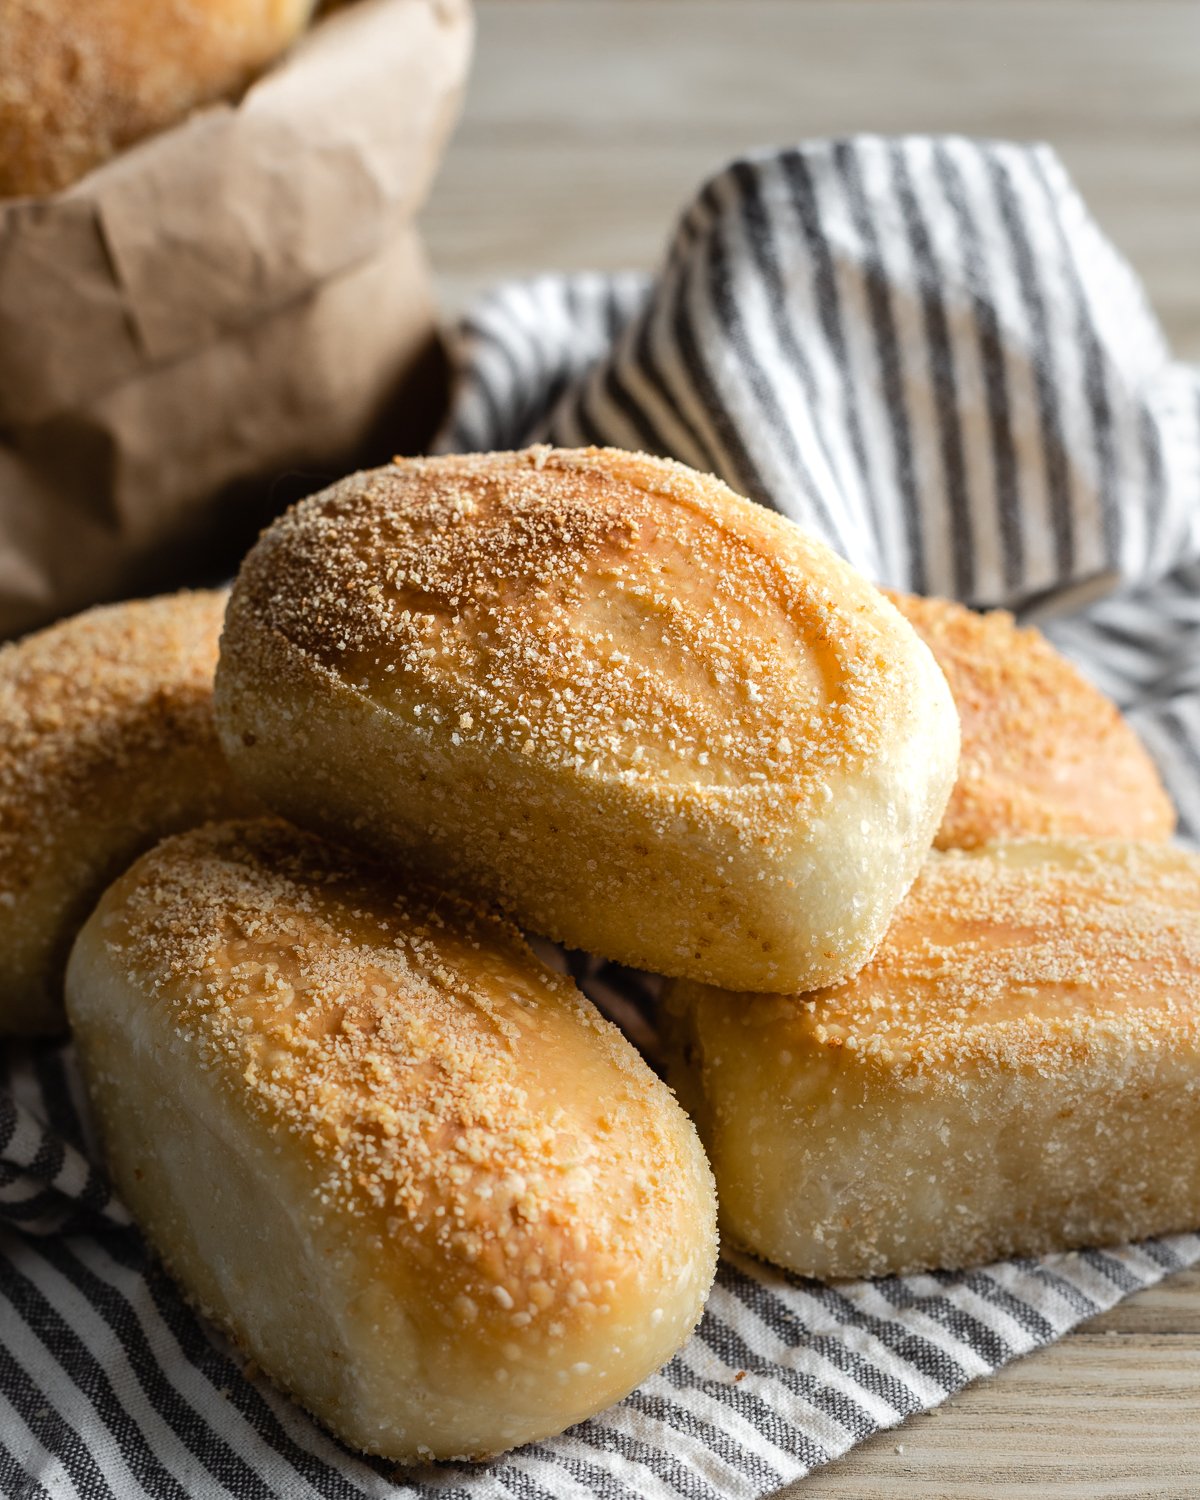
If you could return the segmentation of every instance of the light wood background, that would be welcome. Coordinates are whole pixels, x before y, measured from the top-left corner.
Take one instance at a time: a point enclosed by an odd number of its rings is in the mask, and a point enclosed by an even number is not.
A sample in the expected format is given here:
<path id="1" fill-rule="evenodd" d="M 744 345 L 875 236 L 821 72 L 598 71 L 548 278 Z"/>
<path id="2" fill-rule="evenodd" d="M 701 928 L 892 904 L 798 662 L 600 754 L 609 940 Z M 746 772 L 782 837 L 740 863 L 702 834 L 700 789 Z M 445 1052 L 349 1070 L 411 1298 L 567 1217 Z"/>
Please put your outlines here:
<path id="1" fill-rule="evenodd" d="M 448 315 L 495 279 L 555 268 L 653 267 L 676 213 L 705 174 L 745 148 L 851 131 L 944 131 L 1050 141 L 1058 149 L 1103 228 L 1133 262 L 1179 356 L 1200 361 L 1200 0 L 478 0 L 479 50 L 464 118 L 426 216 L 427 237 Z M 797 1500 L 914 1500 L 1147 1496 L 1193 1500 L 1200 1495 L 1200 1274 L 1185 1274 L 1133 1299 L 1052 1347 L 971 1388 L 938 1411 L 873 1440 L 788 1491 Z"/>
<path id="2" fill-rule="evenodd" d="M 1049 141 L 1058 149 L 1101 225 L 1138 269 L 1180 356 L 1200 360 L 1200 0 L 477 0 L 478 50 L 466 111 L 424 221 L 448 312 L 495 279 L 544 269 L 653 267 L 675 215 L 704 175 L 745 148 L 852 131 L 942 131 Z"/>

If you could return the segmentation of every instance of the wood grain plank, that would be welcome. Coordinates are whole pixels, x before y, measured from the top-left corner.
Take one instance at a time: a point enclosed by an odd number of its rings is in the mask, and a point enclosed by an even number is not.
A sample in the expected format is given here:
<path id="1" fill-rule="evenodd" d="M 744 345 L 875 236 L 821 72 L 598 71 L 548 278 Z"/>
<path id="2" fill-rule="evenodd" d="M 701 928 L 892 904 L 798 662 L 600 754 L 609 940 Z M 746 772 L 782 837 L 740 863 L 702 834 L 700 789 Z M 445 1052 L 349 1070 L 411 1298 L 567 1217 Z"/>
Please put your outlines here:
<path id="1" fill-rule="evenodd" d="M 1124 1337 L 1146 1335 L 1191 1339 L 1200 1344 L 1200 1268 L 1178 1273 L 1091 1320 L 1076 1337 L 1094 1337 L 1114 1334 Z"/>
<path id="2" fill-rule="evenodd" d="M 1019 1495 L 1036 1495 L 1041 1500 L 1135 1496 L 1193 1500 L 1200 1488 L 1200 1339 L 1148 1334 L 1128 1336 L 1077 1335 L 1016 1363 L 992 1379 L 978 1383 L 936 1411 L 868 1441 L 837 1462 L 778 1493 L 789 1500 L 943 1500 L 1010 1500 Z"/>

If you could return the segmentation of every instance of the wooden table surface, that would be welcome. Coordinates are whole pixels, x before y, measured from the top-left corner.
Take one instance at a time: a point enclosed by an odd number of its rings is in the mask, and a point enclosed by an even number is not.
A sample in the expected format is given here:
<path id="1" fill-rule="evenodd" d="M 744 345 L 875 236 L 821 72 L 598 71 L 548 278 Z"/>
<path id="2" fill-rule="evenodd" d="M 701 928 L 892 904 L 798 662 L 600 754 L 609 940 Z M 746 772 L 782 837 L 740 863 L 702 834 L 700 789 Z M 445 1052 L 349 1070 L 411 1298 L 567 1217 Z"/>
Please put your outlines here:
<path id="1" fill-rule="evenodd" d="M 494 280 L 550 268 L 653 267 L 676 212 L 704 174 L 747 147 L 851 131 L 944 131 L 1050 141 L 1058 149 L 1101 225 L 1137 268 L 1178 355 L 1200 361 L 1200 0 L 479 0 L 479 50 L 466 112 L 424 222 L 447 314 Z M 942 1497 L 1200 1497 L 1200 1273 L 1187 1273 L 1134 1297 L 1051 1348 L 1019 1362 L 931 1414 L 875 1439 L 786 1492 L 799 1500 L 938 1500 Z"/>

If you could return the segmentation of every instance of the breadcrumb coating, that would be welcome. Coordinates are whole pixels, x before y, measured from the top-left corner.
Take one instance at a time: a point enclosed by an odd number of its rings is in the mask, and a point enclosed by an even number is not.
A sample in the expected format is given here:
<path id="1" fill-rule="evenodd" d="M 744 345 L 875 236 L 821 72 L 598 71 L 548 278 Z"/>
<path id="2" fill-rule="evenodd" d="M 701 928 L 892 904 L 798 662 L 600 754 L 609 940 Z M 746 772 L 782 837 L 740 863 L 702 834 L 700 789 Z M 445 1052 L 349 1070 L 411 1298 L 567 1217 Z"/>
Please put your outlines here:
<path id="1" fill-rule="evenodd" d="M 1174 831 L 1175 814 L 1152 759 L 1114 705 L 1034 628 L 1020 628 L 1004 610 L 980 614 L 950 601 L 887 592 L 889 596 L 930 647 L 949 683 L 963 728 L 959 775 L 935 842 L 938 848 L 973 848 L 995 839 L 1064 836 L 1166 841 Z"/>
<path id="2" fill-rule="evenodd" d="M 673 1281 L 697 1261 L 696 1236 L 684 1232 L 710 1195 L 703 1158 L 668 1090 L 571 983 L 536 960 L 514 927 L 462 901 L 385 885 L 331 847 L 284 825 L 267 821 L 210 826 L 159 845 L 110 894 L 102 927 L 108 961 L 135 991 L 145 991 L 194 1063 L 218 1079 L 233 1109 L 249 1111 L 267 1131 L 287 1135 L 315 1173 L 312 1212 L 342 1224 L 354 1218 L 437 1285 L 430 1304 L 448 1327 L 478 1325 L 498 1340 L 541 1343 L 549 1353 L 582 1324 L 603 1319 L 633 1284 Z"/>
<path id="3" fill-rule="evenodd" d="M 224 591 L 180 594 L 93 609 L 0 649 L 0 1031 L 46 1031 L 62 1027 L 60 973 L 71 939 L 105 884 L 155 839 L 208 818 L 250 810 L 253 801 L 233 784 L 217 741 L 213 722 L 212 685 L 226 596 Z"/>
<path id="4" fill-rule="evenodd" d="M 310 17 L 314 0 L 133 0 L 0 0 L 0 196 L 50 194 L 66 187 L 131 144 L 182 119 L 196 106 L 240 90 L 294 40 Z"/>
<path id="5" fill-rule="evenodd" d="M 759 781 L 771 801 L 787 802 L 826 770 L 876 753 L 882 732 L 872 705 L 890 686 L 887 632 L 864 605 L 844 607 L 822 549 L 786 523 L 747 528 L 743 512 L 731 518 L 701 476 L 659 460 L 645 485 L 585 455 L 540 448 L 526 456 L 484 455 L 413 461 L 346 480 L 295 509 L 267 533 L 238 582 L 247 604 L 270 629 L 365 693 L 425 722 L 445 725 L 457 740 L 539 757 L 554 766 L 603 777 L 712 789 Z"/>
<path id="6" fill-rule="evenodd" d="M 873 959 L 850 981 L 805 995 L 765 997 L 676 984 L 665 997 L 671 1021 L 672 1079 L 699 1122 L 717 1177 L 724 1232 L 751 1250 L 804 1275 L 827 1277 L 897 1274 L 1191 1229 L 1200 1223 L 1200 858 L 1162 844 L 1065 840 L 1007 842 L 931 856 Z"/>
<path id="7" fill-rule="evenodd" d="M 950 695 L 926 648 L 874 588 L 796 526 L 681 465 L 615 450 L 535 450 L 411 461 L 351 477 L 297 506 L 265 533 L 239 572 L 223 641 L 216 699 L 223 742 L 236 768 L 277 811 L 304 824 L 424 863 L 434 876 L 498 900 L 531 930 L 644 967 L 763 989 L 821 982 L 863 962 L 919 864 L 947 796 L 958 745 Z"/>
<path id="8" fill-rule="evenodd" d="M 943 1077 L 952 1088 L 956 1070 L 964 1064 L 1070 1072 L 1093 1037 L 1115 1031 L 1138 1046 L 1200 1033 L 1200 862 L 1183 851 L 1152 845 L 1084 841 L 1055 845 L 1022 841 L 931 858 L 897 914 L 876 956 L 852 981 L 804 998 L 795 1017 L 797 1033 L 818 1046 L 855 1052 L 867 1066 Z"/>

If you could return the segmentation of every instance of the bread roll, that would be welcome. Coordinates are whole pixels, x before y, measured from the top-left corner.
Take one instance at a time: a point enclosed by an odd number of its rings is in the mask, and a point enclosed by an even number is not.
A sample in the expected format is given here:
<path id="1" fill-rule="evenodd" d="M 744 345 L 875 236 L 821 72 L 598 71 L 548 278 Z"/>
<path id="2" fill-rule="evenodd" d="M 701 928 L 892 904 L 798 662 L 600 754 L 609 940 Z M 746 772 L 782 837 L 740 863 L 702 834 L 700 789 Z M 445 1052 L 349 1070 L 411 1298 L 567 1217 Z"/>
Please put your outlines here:
<path id="1" fill-rule="evenodd" d="M 973 848 L 995 839 L 1051 836 L 1167 840 L 1175 828 L 1175 814 L 1152 759 L 1116 707 L 1035 629 L 1018 627 L 1010 614 L 999 610 L 982 615 L 951 601 L 890 593 L 890 597 L 930 647 L 947 678 L 962 722 L 962 746 L 958 777 L 935 841 L 938 848 Z"/>
<path id="2" fill-rule="evenodd" d="M 805 1275 L 826 1278 L 895 1274 L 1200 1228 L 1200 859 L 1166 845 L 1023 842 L 932 856 L 872 963 L 846 984 L 802 997 L 734 996 L 688 984 L 671 988 L 673 1081 L 696 1114 L 718 1178 L 723 1232 L 758 1255 Z"/>
<path id="3" fill-rule="evenodd" d="M 89 1092 L 118 1190 L 189 1295 L 265 1370 L 349 1445 L 394 1459 L 486 1456 L 564 1428 L 613 1402 L 670 1357 L 699 1319 L 716 1260 L 712 1178 L 690 1120 L 633 1049 L 565 979 L 543 966 L 508 924 L 456 902 L 377 885 L 316 839 L 267 821 L 211 826 L 161 844 L 113 886 L 79 937 L 68 970 L 68 1006 Z"/>
<path id="4" fill-rule="evenodd" d="M 63 1028 L 62 973 L 71 942 L 105 885 L 156 839 L 211 818 L 249 810 L 253 801 L 231 781 L 212 723 L 212 680 L 226 594 L 198 592 L 96 608 L 0 649 L 0 1034 L 48 1034 Z"/>
<path id="5" fill-rule="evenodd" d="M 217 687 L 219 729 L 234 768 L 267 803 L 296 822 L 363 843 L 500 902 L 529 929 L 642 968 L 750 989 L 797 988 L 845 976 L 869 957 L 927 850 L 955 773 L 958 725 L 943 676 L 913 631 L 871 585 L 789 522 L 678 464 L 611 450 L 540 450 L 406 462 L 349 478 L 296 507 L 266 532 L 241 569 L 227 617 Z"/>
<path id="6" fill-rule="evenodd" d="M 194 107 L 240 90 L 284 51 L 308 23 L 314 0 L 61 0 L 0 0 L 0 196 L 49 194 L 62 189 L 131 144 L 184 118 Z"/>

